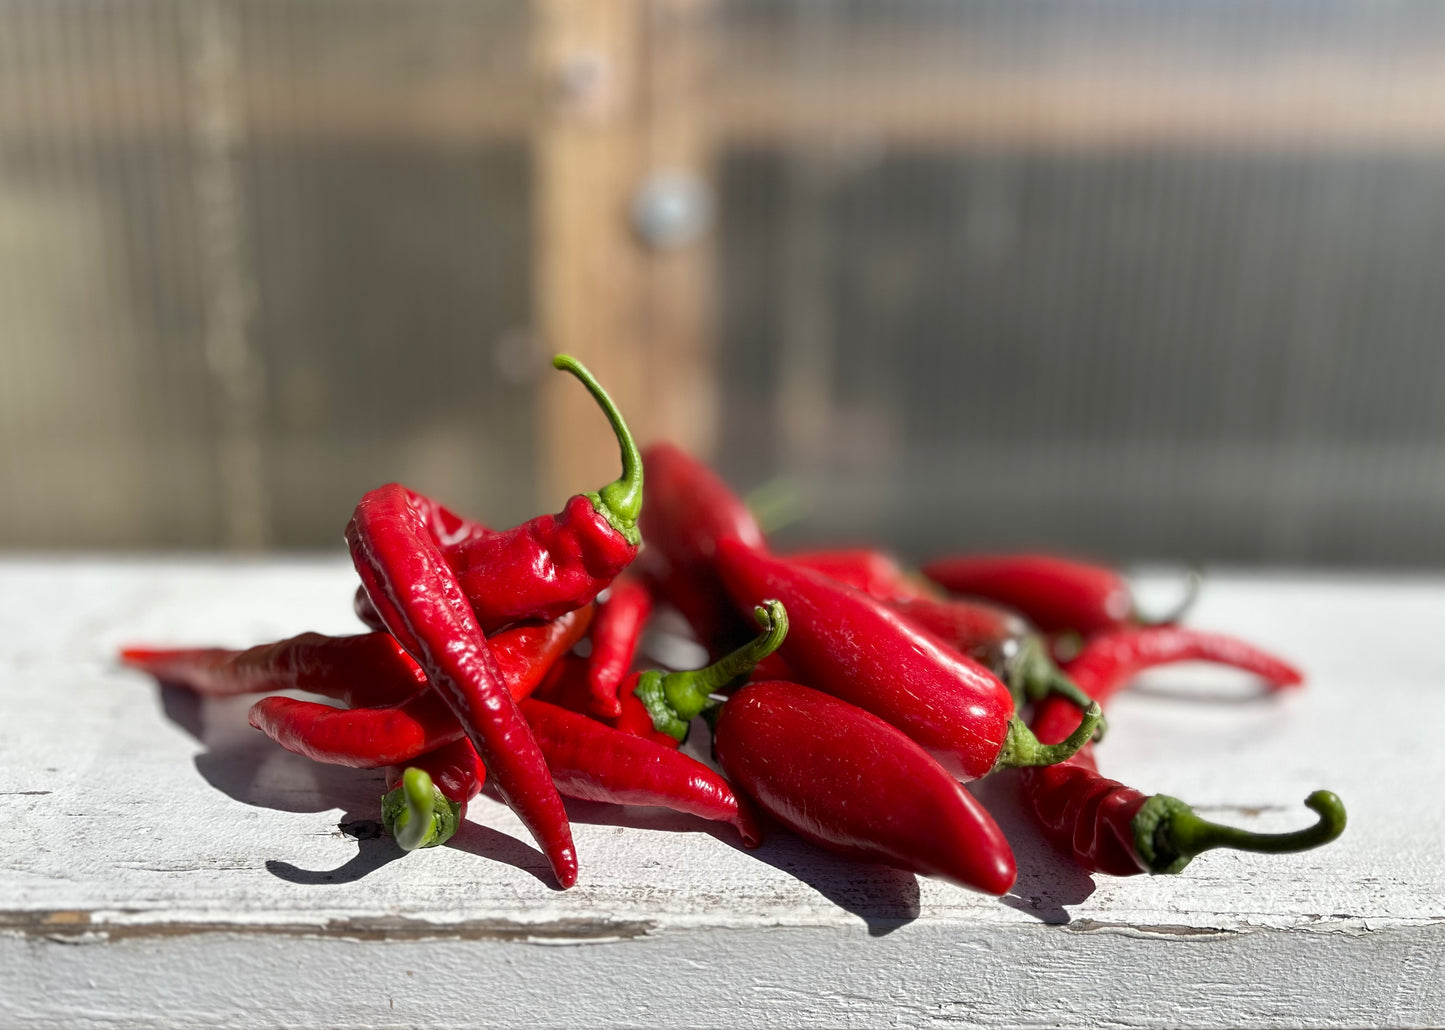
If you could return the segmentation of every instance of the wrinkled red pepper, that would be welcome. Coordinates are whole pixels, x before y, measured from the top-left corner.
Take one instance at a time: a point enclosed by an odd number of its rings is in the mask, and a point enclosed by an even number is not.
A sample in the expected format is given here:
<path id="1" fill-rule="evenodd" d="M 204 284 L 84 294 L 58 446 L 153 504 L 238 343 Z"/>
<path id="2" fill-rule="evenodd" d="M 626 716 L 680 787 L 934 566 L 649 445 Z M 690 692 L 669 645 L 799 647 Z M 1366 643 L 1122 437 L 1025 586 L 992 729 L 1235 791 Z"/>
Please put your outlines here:
<path id="1" fill-rule="evenodd" d="M 774 818 L 806 840 L 850 857 L 885 863 L 993 894 L 1007 893 L 1017 876 L 1013 854 L 996 823 L 955 778 L 903 733 L 868 712 L 806 686 L 776 681 L 747 685 L 723 705 L 716 722 L 715 753 L 727 776 Z"/>
<path id="2" fill-rule="evenodd" d="M 615 719 L 623 713 L 618 691 L 632 666 L 641 638 L 653 608 L 653 598 L 650 588 L 638 577 L 626 573 L 614 580 L 605 601 L 601 603 L 592 636 L 592 650 L 587 663 L 587 675 L 590 691 L 589 705 L 594 715 Z"/>
<path id="3" fill-rule="evenodd" d="M 1092 704 L 1078 733 L 1059 746 L 1043 747 L 1016 714 L 1008 688 L 984 667 L 948 647 L 866 594 L 726 538 L 718 543 L 716 567 L 735 603 L 749 606 L 764 598 L 777 598 L 787 608 L 791 629 L 779 652 L 804 683 L 859 706 L 895 726 L 936 757 L 951 773 L 967 781 L 1001 768 L 1059 762 L 1092 736 L 1101 711 Z"/>
<path id="4" fill-rule="evenodd" d="M 735 826 L 749 847 L 756 847 L 761 838 L 754 818 L 723 778 L 703 764 L 677 750 L 610 727 L 581 714 L 532 698 L 520 704 L 543 750 L 559 791 L 569 797 L 609 803 L 658 806 Z"/>
<path id="5" fill-rule="evenodd" d="M 367 493 L 358 506 L 346 532 L 355 565 L 374 608 L 389 631 L 423 669 L 430 685 L 446 701 L 484 762 L 503 798 L 538 840 L 563 888 L 576 883 L 577 861 L 567 817 L 536 741 L 511 697 L 474 614 L 424 514 L 415 507 L 405 489 L 393 483 Z"/>
<path id="6" fill-rule="evenodd" d="M 1315 791 L 1304 802 L 1321 817 L 1315 826 L 1290 834 L 1257 834 L 1200 819 L 1183 801 L 1164 795 L 1150 796 L 1100 774 L 1089 745 L 1065 762 L 1053 766 L 1024 770 L 1020 777 L 1025 800 L 1052 841 L 1067 852 L 1086 870 L 1122 876 L 1140 873 L 1177 873 L 1203 850 L 1220 847 L 1263 852 L 1290 852 L 1316 847 L 1337 838 L 1345 827 L 1345 810 L 1338 797 L 1327 791 Z M 1285 662 L 1235 638 L 1172 627 L 1117 630 L 1092 640 L 1066 669 L 1078 685 L 1102 704 L 1143 669 L 1177 661 L 1204 660 L 1232 666 L 1262 676 L 1273 690 L 1301 683 L 1299 672 Z M 1077 722 L 1077 709 L 1061 698 L 1051 698 L 1040 707 L 1032 724 L 1040 741 L 1058 740 L 1070 733 Z"/>
<path id="7" fill-rule="evenodd" d="M 325 763 L 366 768 L 402 764 L 465 737 L 463 730 L 444 701 L 434 692 L 422 688 L 389 706 L 337 708 L 282 696 L 266 697 L 250 709 L 249 723 L 288 750 Z M 587 605 L 546 624 L 525 624 L 499 633 L 489 641 L 503 680 L 514 700 L 526 697 L 536 689 L 554 663 L 569 651 L 586 630 L 593 608 Z"/>

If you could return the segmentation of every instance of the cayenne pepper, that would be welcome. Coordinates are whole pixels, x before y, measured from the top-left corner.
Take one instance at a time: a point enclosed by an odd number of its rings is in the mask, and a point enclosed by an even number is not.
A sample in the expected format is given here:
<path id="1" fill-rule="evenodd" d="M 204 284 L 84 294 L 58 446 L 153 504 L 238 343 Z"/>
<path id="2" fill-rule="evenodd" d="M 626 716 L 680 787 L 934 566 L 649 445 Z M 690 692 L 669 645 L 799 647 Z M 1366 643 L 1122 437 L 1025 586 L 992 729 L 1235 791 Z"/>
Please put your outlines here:
<path id="1" fill-rule="evenodd" d="M 885 863 L 997 895 L 1005 894 L 1015 882 L 1016 866 L 1010 847 L 993 819 L 961 784 L 911 739 L 876 716 L 820 691 L 788 682 L 758 682 L 745 687 L 723 705 L 716 722 L 715 753 L 727 776 L 772 816 L 807 841 L 851 857 Z"/>
<path id="2" fill-rule="evenodd" d="M 641 579 L 630 574 L 622 574 L 611 584 L 608 597 L 600 605 L 592 635 L 592 651 L 587 664 L 587 674 L 590 696 L 589 708 L 598 716 L 614 718 L 622 715 L 622 705 L 618 698 L 619 688 L 630 669 L 654 604 L 651 590 Z"/>
<path id="3" fill-rule="evenodd" d="M 1020 775 L 1025 799 L 1049 838 L 1066 851 L 1086 870 L 1122 876 L 1140 873 L 1178 873 L 1201 851 L 1222 847 L 1269 853 L 1301 851 L 1330 842 L 1343 832 L 1347 815 L 1338 797 L 1329 791 L 1314 791 L 1304 803 L 1321 817 L 1313 827 L 1291 833 L 1260 834 L 1203 820 L 1184 802 L 1166 795 L 1150 796 L 1100 774 L 1089 745 L 1061 765 L 1026 770 Z M 1239 668 L 1262 676 L 1273 690 L 1299 685 L 1302 677 L 1290 664 L 1238 639 L 1171 626 L 1118 630 L 1090 641 L 1067 669 L 1079 686 L 1100 703 L 1108 701 L 1132 676 L 1146 668 L 1177 661 L 1206 660 Z M 1041 707 L 1032 724 L 1041 741 L 1068 735 L 1077 719 L 1077 710 L 1059 698 L 1051 698 Z"/>
<path id="4" fill-rule="evenodd" d="M 1075 733 L 1059 744 L 1043 746 L 1017 715 L 1008 688 L 987 669 L 950 648 L 865 593 L 753 550 L 734 539 L 718 542 L 716 568 L 737 604 L 752 604 L 761 598 L 776 598 L 786 606 L 793 627 L 779 652 L 803 682 L 873 713 L 904 732 L 962 780 L 976 779 L 1000 768 L 1055 763 L 1073 753 L 1092 736 L 1102 711 L 1093 701 Z"/>
<path id="5" fill-rule="evenodd" d="M 569 887 L 576 881 L 577 861 L 566 813 L 532 733 L 512 700 L 474 614 L 426 519 L 412 504 L 405 489 L 393 483 L 369 492 L 359 504 L 346 532 L 355 565 L 374 608 L 390 632 L 424 670 L 431 687 L 443 697 L 491 773 L 501 795 L 541 845 L 561 886 Z"/>
<path id="6" fill-rule="evenodd" d="M 1163 617 L 1145 620 L 1137 611 L 1127 580 L 1108 567 L 1052 555 L 1028 553 L 1018 554 L 959 556 L 938 559 L 923 566 L 922 573 L 951 593 L 969 595 L 995 601 L 1021 612 L 1038 629 L 1047 634 L 1075 632 L 1086 638 L 1100 632 L 1131 625 L 1176 623 L 1195 599 L 1200 579 L 1195 573 L 1188 577 L 1186 594 L 1174 611 Z"/>

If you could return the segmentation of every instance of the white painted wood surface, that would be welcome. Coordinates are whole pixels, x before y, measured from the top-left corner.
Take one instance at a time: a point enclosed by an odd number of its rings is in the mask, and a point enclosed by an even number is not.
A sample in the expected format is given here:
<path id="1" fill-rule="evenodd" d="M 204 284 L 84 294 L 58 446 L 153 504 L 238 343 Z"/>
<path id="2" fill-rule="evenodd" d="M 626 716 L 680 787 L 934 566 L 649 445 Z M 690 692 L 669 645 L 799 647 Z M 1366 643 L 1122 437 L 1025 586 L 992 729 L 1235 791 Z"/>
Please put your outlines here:
<path id="1" fill-rule="evenodd" d="M 403 857 L 387 839 L 357 839 L 337 826 L 375 819 L 381 774 L 322 767 L 284 752 L 245 724 L 246 701 L 202 702 L 115 666 L 121 642 L 248 645 L 307 629 L 350 633 L 351 570 L 338 560 L 268 562 L 9 559 L 0 571 L 0 1027 L 517 1025 L 902 1026 L 1445 1025 L 1445 807 L 1436 799 L 1445 786 L 1445 580 L 1212 575 L 1192 621 L 1244 635 L 1299 661 L 1311 676 L 1307 691 L 1265 699 L 1237 678 L 1192 665 L 1154 674 L 1116 703 L 1100 762 L 1111 776 L 1190 800 L 1212 817 L 1265 830 L 1304 825 L 1303 797 L 1316 786 L 1337 790 L 1351 811 L 1350 829 L 1331 847 L 1295 857 L 1207 853 L 1179 877 L 1086 877 L 1040 839 L 1001 776 L 977 788 L 1014 842 L 1021 874 L 1014 895 L 998 900 L 884 868 L 840 861 L 782 835 L 750 854 L 728 830 L 654 811 L 571 803 L 583 873 L 573 891 L 553 890 L 540 855 L 508 811 L 484 796 L 452 846 Z"/>

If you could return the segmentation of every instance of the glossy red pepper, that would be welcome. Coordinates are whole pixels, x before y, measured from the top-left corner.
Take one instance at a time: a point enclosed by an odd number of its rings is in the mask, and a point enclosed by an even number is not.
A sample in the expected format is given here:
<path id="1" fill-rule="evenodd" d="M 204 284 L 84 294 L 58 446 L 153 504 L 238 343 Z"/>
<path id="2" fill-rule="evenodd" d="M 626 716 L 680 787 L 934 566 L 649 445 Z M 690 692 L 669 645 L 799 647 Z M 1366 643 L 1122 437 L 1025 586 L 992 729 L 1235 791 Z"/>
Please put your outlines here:
<path id="1" fill-rule="evenodd" d="M 122 663 L 206 696 L 221 697 L 295 689 L 330 697 L 350 707 L 371 707 L 395 704 L 426 690 L 425 673 L 388 632 L 343 637 L 308 633 L 247 649 L 126 647 L 119 653 Z M 535 688 L 557 657 L 569 650 L 586 631 L 594 612 L 588 605 L 551 622 L 522 624 L 494 635 L 488 642 L 508 683 L 522 683 L 526 693 Z"/>
<path id="2" fill-rule="evenodd" d="M 870 713 L 808 687 L 775 681 L 748 685 L 722 705 L 715 727 L 715 754 L 726 775 L 769 814 L 806 840 L 851 857 L 882 862 L 993 894 L 1005 894 L 1014 883 L 1017 871 L 1011 850 L 995 822 L 958 781 L 907 736 Z"/>
<path id="3" fill-rule="evenodd" d="M 463 820 L 468 802 L 480 792 L 487 773 L 469 740 L 461 739 L 414 759 L 404 769 L 394 766 L 387 769 L 386 780 L 389 791 L 382 801 L 382 822 L 404 850 L 436 846 L 451 839 Z"/>
<path id="4" fill-rule="evenodd" d="M 619 699 L 619 688 L 630 670 L 653 607 L 652 592 L 640 577 L 624 573 L 612 583 L 607 598 L 600 606 L 592 636 L 592 651 L 589 657 L 587 674 L 590 691 L 590 709 L 600 717 L 615 718 L 622 715 L 622 705 Z"/>
<path id="5" fill-rule="evenodd" d="M 435 502 L 412 491 L 405 491 L 465 594 L 483 631 L 489 633 L 513 622 L 552 619 L 593 600 L 636 556 L 641 538 L 636 524 L 643 500 L 643 462 L 633 439 L 617 407 L 585 367 L 568 355 L 558 355 L 552 363 L 580 379 L 605 412 L 620 444 L 624 474 L 597 492 L 571 497 L 560 513 L 543 515 L 505 531 L 493 531 L 461 519 Z M 364 620 L 375 623 L 359 600 L 355 606 Z"/>
<path id="6" fill-rule="evenodd" d="M 962 780 L 978 778 L 999 768 L 1057 762 L 1076 751 L 1093 733 L 1101 711 L 1093 704 L 1077 734 L 1061 745 L 1043 748 L 1016 714 L 1008 688 L 984 667 L 953 650 L 868 595 L 813 572 L 747 548 L 739 542 L 725 539 L 718 544 L 716 566 L 725 586 L 739 606 L 774 597 L 786 606 L 791 628 L 779 652 L 805 683 L 873 713 L 904 732 Z"/>
<path id="7" fill-rule="evenodd" d="M 560 793 L 570 797 L 607 803 L 659 806 L 736 826 L 749 848 L 757 845 L 761 838 L 755 821 L 722 776 L 684 753 L 615 729 L 582 715 L 533 698 L 522 702 L 521 707 L 539 741 Z"/>
<path id="8" fill-rule="evenodd" d="M 1148 622 L 1159 624 L 1177 621 L 1194 598 L 1199 579 L 1191 575 L 1188 594 L 1175 611 L 1162 618 L 1145 620 L 1137 612 L 1128 582 L 1112 568 L 1051 555 L 1019 554 L 962 556 L 939 559 L 922 566 L 923 574 L 950 592 L 993 600 L 1021 612 L 1038 629 L 1048 634 L 1074 632 L 1086 637 L 1115 628 Z"/>
<path id="9" fill-rule="evenodd" d="M 629 677 L 618 692 L 620 715 L 609 718 L 597 716 L 593 711 L 588 658 L 570 654 L 556 664 L 535 694 L 537 698 L 576 713 L 587 715 L 612 728 L 647 739 L 664 746 L 675 748 L 681 743 L 670 735 L 655 729 L 651 714 L 633 691 L 640 674 Z"/>
<path id="10" fill-rule="evenodd" d="M 165 649 L 129 646 L 120 652 L 122 663 L 206 696 L 223 697 L 249 693 L 296 689 L 335 698 L 348 705 L 390 704 L 426 688 L 425 674 L 388 633 L 374 633 L 340 638 L 306 632 L 284 640 L 243 650 L 216 648 Z"/>
<path id="11" fill-rule="evenodd" d="M 1290 834 L 1257 834 L 1201 820 L 1183 801 L 1164 795 L 1150 796 L 1100 774 L 1090 745 L 1062 764 L 1023 771 L 1020 777 L 1025 800 L 1052 841 L 1065 850 L 1086 870 L 1114 875 L 1179 872 L 1201 851 L 1219 847 L 1266 852 L 1289 852 L 1315 847 L 1333 840 L 1345 829 L 1345 811 L 1338 797 L 1327 791 L 1316 791 L 1304 802 L 1321 817 L 1315 826 Z M 1219 662 L 1263 676 L 1274 690 L 1299 684 L 1300 674 L 1287 663 L 1235 638 L 1172 627 L 1118 630 L 1094 639 L 1067 669 L 1078 685 L 1102 704 L 1143 669 L 1176 661 L 1202 660 Z M 1058 740 L 1071 733 L 1077 722 L 1077 709 L 1061 698 L 1052 698 L 1042 704 L 1032 724 L 1040 741 Z"/>
<path id="12" fill-rule="evenodd" d="M 282 696 L 267 697 L 257 702 L 249 712 L 250 724 L 290 751 L 326 763 L 368 768 L 404 763 L 463 738 L 463 730 L 444 701 L 432 691 L 419 690 L 390 706 L 338 708 Z M 513 699 L 525 698 L 537 688 L 553 664 L 570 650 L 586 630 L 593 609 L 590 605 L 545 624 L 525 624 L 499 633 L 489 641 L 500 673 Z"/>
<path id="13" fill-rule="evenodd" d="M 540 843 L 562 887 L 572 886 L 577 876 L 576 855 L 566 814 L 533 735 L 513 702 L 475 616 L 425 517 L 415 508 L 403 487 L 393 484 L 367 493 L 358 506 L 346 532 L 355 565 L 374 608 L 394 637 L 421 666 L 432 689 L 442 696 L 487 766 L 501 794 Z"/>
<path id="14" fill-rule="evenodd" d="M 705 464 L 671 443 L 656 443 L 642 452 L 648 479 L 648 501 L 639 523 L 649 546 L 645 557 L 646 571 L 659 597 L 680 611 L 711 655 L 723 654 L 749 635 L 746 623 L 734 611 L 713 570 L 713 559 L 719 539 L 735 539 L 752 548 L 765 548 L 764 534 L 744 502 Z"/>

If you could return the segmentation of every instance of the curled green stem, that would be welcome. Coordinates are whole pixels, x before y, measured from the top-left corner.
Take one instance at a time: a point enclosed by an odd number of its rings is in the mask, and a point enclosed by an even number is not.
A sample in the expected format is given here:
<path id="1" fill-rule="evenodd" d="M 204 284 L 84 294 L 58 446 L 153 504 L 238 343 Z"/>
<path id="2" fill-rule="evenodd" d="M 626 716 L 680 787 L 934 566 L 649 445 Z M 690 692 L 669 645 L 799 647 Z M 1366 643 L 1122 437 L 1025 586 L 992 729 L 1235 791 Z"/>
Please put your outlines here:
<path id="1" fill-rule="evenodd" d="M 400 784 L 382 799 L 383 824 L 404 851 L 441 845 L 456 832 L 461 820 L 461 806 L 448 798 L 436 787 L 426 770 L 409 766 L 404 772 Z"/>
<path id="2" fill-rule="evenodd" d="M 643 502 L 643 465 L 640 451 L 618 408 L 588 369 L 572 356 L 560 353 L 553 358 L 553 367 L 569 372 L 583 383 L 606 414 L 620 446 L 623 472 L 619 479 L 603 487 L 595 494 L 587 495 L 601 515 L 631 544 L 638 545 L 641 539 L 636 525 Z"/>
<path id="3" fill-rule="evenodd" d="M 657 730 L 680 740 L 685 739 L 690 722 L 710 706 L 710 696 L 750 673 L 755 665 L 774 652 L 782 643 L 788 633 L 788 617 L 783 604 L 776 600 L 767 600 L 753 610 L 761 632 L 757 637 L 705 668 L 665 673 L 653 669 L 641 676 L 634 692 L 647 709 Z"/>
<path id="4" fill-rule="evenodd" d="M 1064 741 L 1048 745 L 1041 743 L 1023 721 L 1015 714 L 1010 717 L 1006 738 L 992 771 L 1005 768 L 1052 765 L 1066 760 L 1091 740 L 1102 717 L 1102 709 L 1096 701 L 1090 700 L 1078 727 Z"/>
<path id="5" fill-rule="evenodd" d="M 1158 615 L 1147 615 L 1135 609 L 1133 619 L 1136 624 L 1143 626 L 1162 626 L 1180 622 L 1193 606 L 1199 595 L 1203 581 L 1203 572 L 1198 566 L 1192 566 L 1186 572 L 1184 578 L 1184 591 L 1181 597 L 1171 608 Z"/>
<path id="6" fill-rule="evenodd" d="M 1021 638 L 1019 649 L 1009 661 L 1005 670 L 1006 681 L 1014 695 L 1016 707 L 1021 707 L 1024 701 L 1038 703 L 1051 695 L 1060 695 L 1073 703 L 1082 711 L 1086 711 L 1094 701 L 1061 670 L 1049 655 L 1043 639 L 1034 633 Z M 1107 720 L 1101 717 L 1096 727 L 1093 740 L 1102 741 L 1107 730 Z"/>
<path id="7" fill-rule="evenodd" d="M 1206 850 L 1223 848 L 1262 853 L 1289 853 L 1311 849 L 1333 841 L 1342 833 L 1346 825 L 1346 811 L 1339 797 L 1328 790 L 1318 790 L 1308 796 L 1304 804 L 1320 817 L 1313 826 L 1297 831 L 1281 833 L 1259 833 L 1212 822 L 1201 817 L 1183 801 L 1164 795 L 1156 795 L 1146 801 L 1132 821 L 1136 850 L 1150 873 L 1177 873 L 1187 866 L 1192 858 Z"/>

